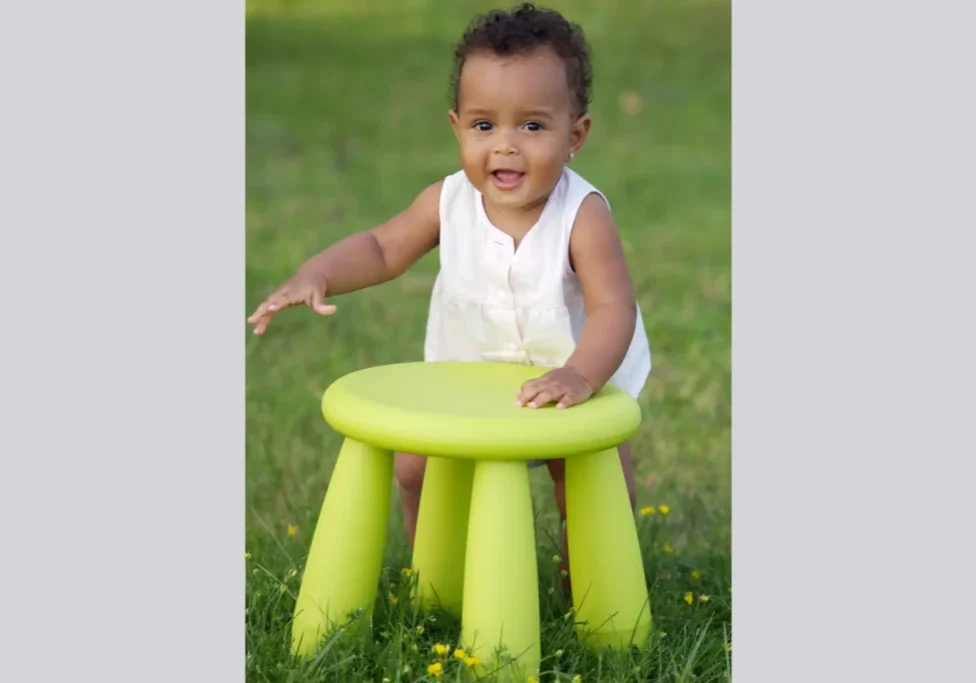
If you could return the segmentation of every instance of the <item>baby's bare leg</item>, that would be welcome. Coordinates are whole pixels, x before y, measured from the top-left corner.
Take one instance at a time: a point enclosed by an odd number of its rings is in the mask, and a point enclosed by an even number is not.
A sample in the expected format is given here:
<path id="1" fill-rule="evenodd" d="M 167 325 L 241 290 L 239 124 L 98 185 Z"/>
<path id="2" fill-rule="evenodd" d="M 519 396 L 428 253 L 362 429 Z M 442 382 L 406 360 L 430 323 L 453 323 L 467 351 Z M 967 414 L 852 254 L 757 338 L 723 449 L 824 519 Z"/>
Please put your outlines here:
<path id="1" fill-rule="evenodd" d="M 398 452 L 395 456 L 395 474 L 399 490 L 402 513 L 411 549 L 413 548 L 422 487 L 426 465 L 427 457 L 411 454 Z"/>
<path id="2" fill-rule="evenodd" d="M 563 459 L 547 461 L 547 466 L 555 486 L 555 497 L 561 519 L 565 522 L 566 516 L 565 485 L 565 463 Z M 619 446 L 618 450 L 632 509 L 636 508 L 636 485 L 633 472 L 631 457 L 631 442 L 625 442 Z M 564 523 L 561 540 L 562 552 L 562 562 L 559 568 L 569 572 L 569 554 L 567 534 Z M 569 588 L 568 575 L 563 584 L 565 590 Z"/>

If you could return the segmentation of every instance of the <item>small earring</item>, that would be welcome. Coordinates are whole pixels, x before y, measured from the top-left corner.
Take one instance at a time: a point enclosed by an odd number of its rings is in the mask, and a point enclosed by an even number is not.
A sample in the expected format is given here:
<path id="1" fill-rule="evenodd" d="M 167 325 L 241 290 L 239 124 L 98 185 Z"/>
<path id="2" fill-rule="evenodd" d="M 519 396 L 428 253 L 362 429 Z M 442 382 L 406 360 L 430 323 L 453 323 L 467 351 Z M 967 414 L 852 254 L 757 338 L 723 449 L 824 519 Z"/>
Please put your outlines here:
<path id="1" fill-rule="evenodd" d="M 571 152 L 569 156 L 571 161 L 574 158 L 575 154 L 575 152 Z"/>

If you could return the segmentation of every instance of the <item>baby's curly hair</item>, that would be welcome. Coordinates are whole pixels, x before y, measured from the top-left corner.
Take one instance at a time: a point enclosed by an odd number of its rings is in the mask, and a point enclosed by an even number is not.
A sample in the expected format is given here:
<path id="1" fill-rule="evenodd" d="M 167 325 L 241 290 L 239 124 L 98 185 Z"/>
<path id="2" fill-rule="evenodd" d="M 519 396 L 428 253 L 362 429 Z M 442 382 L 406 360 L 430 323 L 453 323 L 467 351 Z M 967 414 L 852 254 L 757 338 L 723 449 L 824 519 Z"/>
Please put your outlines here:
<path id="1" fill-rule="evenodd" d="M 577 116 L 585 114 L 591 101 L 592 71 L 589 49 L 581 26 L 568 21 L 556 11 L 536 7 L 530 3 L 522 3 L 509 11 L 494 10 L 473 20 L 454 50 L 454 67 L 451 84 L 452 107 L 457 111 L 460 75 L 466 59 L 473 53 L 488 52 L 501 56 L 522 55 L 542 47 L 550 47 L 565 63 L 568 84 L 573 96 Z"/>

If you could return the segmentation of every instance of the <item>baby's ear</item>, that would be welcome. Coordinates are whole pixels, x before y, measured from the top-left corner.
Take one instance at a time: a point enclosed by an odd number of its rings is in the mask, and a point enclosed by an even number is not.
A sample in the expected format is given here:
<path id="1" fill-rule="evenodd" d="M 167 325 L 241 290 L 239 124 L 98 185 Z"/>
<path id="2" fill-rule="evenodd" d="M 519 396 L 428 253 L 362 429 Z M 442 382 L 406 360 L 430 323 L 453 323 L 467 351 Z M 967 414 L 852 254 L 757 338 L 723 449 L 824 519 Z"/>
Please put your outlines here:
<path id="1" fill-rule="evenodd" d="M 583 114 L 574 121 L 571 131 L 570 148 L 571 155 L 579 152 L 584 145 L 592 124 L 592 118 L 587 114 Z"/>
<path id="2" fill-rule="evenodd" d="M 458 138 L 460 137 L 459 122 L 459 116 L 456 110 L 452 109 L 448 112 L 449 117 L 449 121 L 452 128 L 456 137 Z"/>

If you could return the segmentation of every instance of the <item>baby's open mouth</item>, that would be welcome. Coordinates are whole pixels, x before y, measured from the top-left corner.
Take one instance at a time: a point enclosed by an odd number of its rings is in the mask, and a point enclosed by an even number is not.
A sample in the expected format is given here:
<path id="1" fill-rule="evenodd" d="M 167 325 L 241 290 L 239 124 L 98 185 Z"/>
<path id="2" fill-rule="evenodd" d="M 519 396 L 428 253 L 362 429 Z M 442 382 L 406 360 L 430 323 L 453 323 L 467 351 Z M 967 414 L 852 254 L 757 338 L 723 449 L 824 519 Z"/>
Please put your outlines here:
<path id="1" fill-rule="evenodd" d="M 497 170 L 492 172 L 493 177 L 496 185 L 502 188 L 513 188 L 519 185 L 525 174 L 524 172 L 509 170 Z"/>

